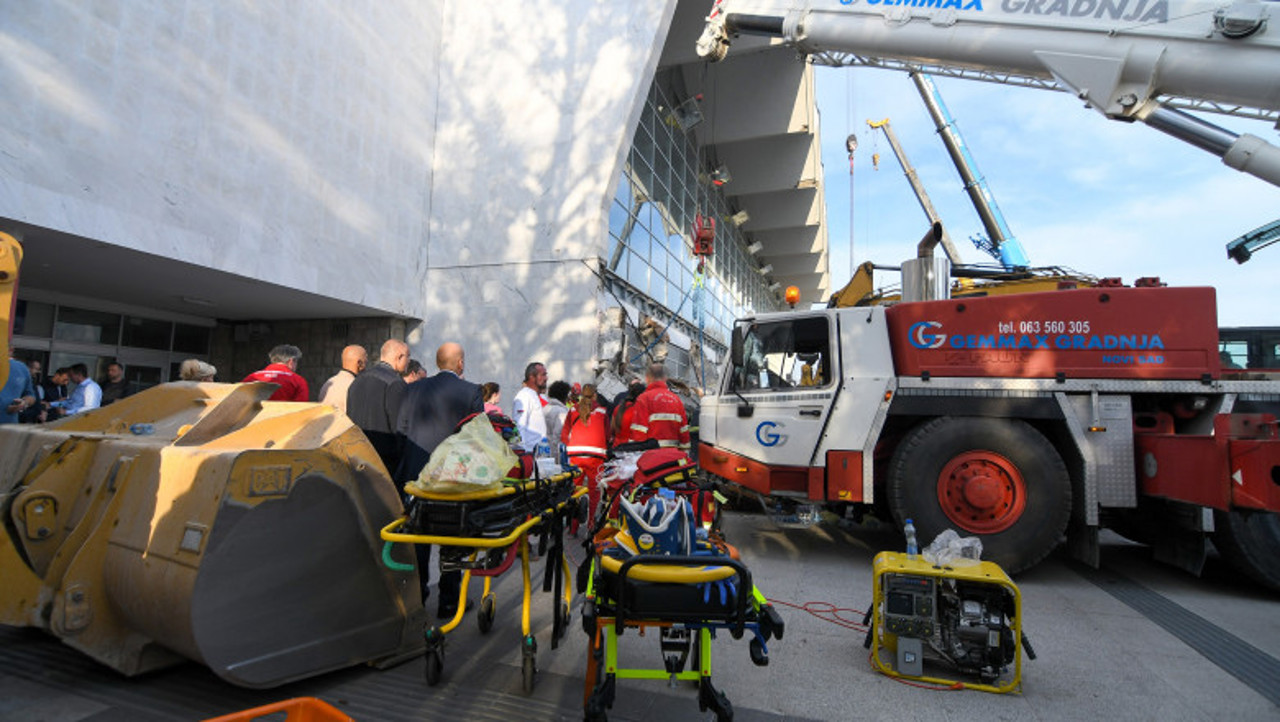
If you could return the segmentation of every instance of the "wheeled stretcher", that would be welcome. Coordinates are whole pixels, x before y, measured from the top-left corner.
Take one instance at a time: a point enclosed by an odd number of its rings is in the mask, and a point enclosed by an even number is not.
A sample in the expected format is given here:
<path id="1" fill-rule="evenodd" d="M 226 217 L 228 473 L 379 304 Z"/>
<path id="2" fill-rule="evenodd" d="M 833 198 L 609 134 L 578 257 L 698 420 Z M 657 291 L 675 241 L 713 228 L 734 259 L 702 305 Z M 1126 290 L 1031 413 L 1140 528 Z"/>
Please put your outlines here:
<path id="1" fill-rule="evenodd" d="M 570 568 L 564 554 L 563 533 L 567 519 L 581 511 L 580 499 L 587 491 L 574 485 L 581 472 L 575 469 L 546 479 L 509 481 L 498 490 L 447 494 L 422 491 L 410 485 L 405 488 L 408 499 L 406 516 L 381 529 L 386 565 L 405 568 L 391 557 L 392 543 L 439 545 L 441 572 L 459 570 L 463 572 L 456 615 L 442 626 L 428 626 L 424 633 L 427 684 L 438 684 L 443 669 L 446 635 L 459 625 L 465 613 L 469 586 L 472 576 L 484 579 L 477 620 L 480 633 L 488 634 L 495 616 L 495 598 L 490 586 L 493 578 L 507 572 L 519 556 L 523 582 L 522 607 L 522 666 L 524 691 L 532 692 L 536 674 L 536 640 L 531 633 L 530 614 L 531 603 L 530 534 L 538 538 L 539 554 L 547 557 L 542 591 L 553 591 L 558 602 L 553 610 L 552 649 L 556 648 L 568 625 L 572 588 L 564 582 Z"/>
<path id="2" fill-rule="evenodd" d="M 661 466 L 656 474 L 643 473 L 647 465 L 643 456 L 635 481 L 616 492 L 618 503 L 604 505 L 601 514 L 609 517 L 599 524 L 587 546 L 591 555 L 585 581 L 582 625 L 591 639 L 584 686 L 584 718 L 589 721 L 604 720 L 615 699 L 618 679 L 659 679 L 696 681 L 700 711 L 712 710 L 720 722 L 733 719 L 730 700 L 712 685 L 711 640 L 724 629 L 736 640 L 750 633 L 749 655 L 756 666 L 768 665 L 768 640 L 782 637 L 785 623 L 753 583 L 751 573 L 714 527 L 715 509 L 708 509 L 708 494 L 692 481 L 691 470 L 681 463 L 670 467 L 676 472 L 669 475 Z M 657 628 L 663 665 L 656 668 L 624 668 L 619 664 L 618 643 L 628 628 L 643 634 Z"/>

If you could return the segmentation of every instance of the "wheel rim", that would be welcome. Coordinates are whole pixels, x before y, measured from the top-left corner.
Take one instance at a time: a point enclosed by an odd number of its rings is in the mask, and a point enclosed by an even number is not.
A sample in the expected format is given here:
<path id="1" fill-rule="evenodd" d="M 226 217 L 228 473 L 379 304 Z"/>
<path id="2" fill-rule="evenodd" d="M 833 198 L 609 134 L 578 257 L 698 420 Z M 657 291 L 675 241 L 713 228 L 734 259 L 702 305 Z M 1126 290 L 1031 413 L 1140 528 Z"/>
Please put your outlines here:
<path id="1" fill-rule="evenodd" d="M 943 468 L 939 476 L 937 490 L 939 504 L 950 521 L 968 532 L 986 534 L 1001 532 L 1013 526 L 1022 516 L 1027 501 L 1025 481 L 1017 467 L 1005 457 L 990 451 L 969 451 L 956 456 Z"/>

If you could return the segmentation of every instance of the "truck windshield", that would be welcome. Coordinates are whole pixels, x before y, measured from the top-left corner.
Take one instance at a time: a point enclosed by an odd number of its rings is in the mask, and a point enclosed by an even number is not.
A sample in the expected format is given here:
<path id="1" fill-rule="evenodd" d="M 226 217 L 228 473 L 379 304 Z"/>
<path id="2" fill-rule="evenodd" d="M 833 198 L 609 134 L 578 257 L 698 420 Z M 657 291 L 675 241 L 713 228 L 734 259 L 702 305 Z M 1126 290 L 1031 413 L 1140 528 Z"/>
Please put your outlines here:
<path id="1" fill-rule="evenodd" d="M 729 376 L 729 391 L 794 389 L 798 388 L 827 386 L 830 382 L 828 319 L 824 315 L 769 322 L 754 323 L 745 331 L 741 364 L 733 367 Z"/>

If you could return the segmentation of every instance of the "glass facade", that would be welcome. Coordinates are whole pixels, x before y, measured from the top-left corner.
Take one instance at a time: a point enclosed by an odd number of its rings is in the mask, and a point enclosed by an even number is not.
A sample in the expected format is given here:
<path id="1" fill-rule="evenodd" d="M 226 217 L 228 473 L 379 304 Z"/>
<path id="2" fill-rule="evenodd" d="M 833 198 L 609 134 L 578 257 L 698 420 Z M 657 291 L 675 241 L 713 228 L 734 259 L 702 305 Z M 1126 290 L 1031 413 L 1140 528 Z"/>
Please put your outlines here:
<path id="1" fill-rule="evenodd" d="M 39 360 L 47 373 L 78 363 L 85 364 L 91 376 L 100 381 L 106 376 L 106 365 L 114 361 L 123 363 L 131 393 L 177 378 L 177 369 L 183 359 L 192 358 L 208 359 L 213 327 L 153 318 L 140 315 L 93 310 L 67 305 L 19 298 L 15 310 L 13 344 L 16 358 L 25 362 Z"/>
<path id="2" fill-rule="evenodd" d="M 625 167 L 618 182 L 609 210 L 609 235 L 606 257 L 607 282 L 632 288 L 661 308 L 680 332 L 722 353 L 727 346 L 734 318 L 783 308 L 779 297 L 768 289 L 754 259 L 744 250 L 749 241 L 729 217 L 735 212 L 710 177 L 710 166 L 685 126 L 660 74 L 650 89 Z M 697 215 L 716 219 L 714 252 L 704 269 L 701 290 L 694 287 L 698 260 L 692 252 L 692 232 Z M 686 351 L 668 357 L 671 372 L 688 378 L 702 378 Z"/>

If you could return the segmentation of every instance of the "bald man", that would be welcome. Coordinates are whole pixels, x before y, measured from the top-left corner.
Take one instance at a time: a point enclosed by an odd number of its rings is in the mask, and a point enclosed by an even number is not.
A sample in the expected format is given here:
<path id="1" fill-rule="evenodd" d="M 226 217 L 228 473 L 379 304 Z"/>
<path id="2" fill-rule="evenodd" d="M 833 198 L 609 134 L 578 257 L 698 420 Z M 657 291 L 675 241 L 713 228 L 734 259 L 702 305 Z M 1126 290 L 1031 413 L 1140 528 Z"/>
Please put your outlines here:
<path id="1" fill-rule="evenodd" d="M 400 472 L 396 478 L 406 481 L 416 478 L 434 450 L 443 439 L 454 432 L 458 422 L 470 414 L 483 411 L 483 399 L 479 385 L 463 379 L 465 363 L 463 348 L 458 344 L 450 342 L 439 346 L 436 357 L 437 374 L 418 381 L 408 387 L 398 417 L 397 430 L 406 440 Z"/>
<path id="2" fill-rule="evenodd" d="M 464 352 L 459 344 L 450 342 L 439 346 L 436 357 L 436 365 L 439 370 L 435 375 L 415 382 L 408 387 L 400 411 L 397 428 L 404 439 L 404 450 L 397 479 L 406 481 L 417 478 L 438 445 L 455 430 L 459 422 L 471 414 L 483 412 L 483 400 L 480 385 L 463 380 L 464 368 Z M 451 619 L 457 611 L 461 578 L 459 571 L 441 573 L 437 618 L 443 620 Z M 431 546 L 415 544 L 424 604 L 429 595 L 427 571 L 430 567 Z"/>
<path id="3" fill-rule="evenodd" d="M 348 345 L 343 350 L 341 356 L 341 368 L 336 374 L 325 381 L 320 390 L 319 402 L 327 404 L 346 414 L 347 406 L 347 395 L 352 382 L 363 371 L 367 364 L 368 356 L 366 349 L 359 345 Z"/>
<path id="4" fill-rule="evenodd" d="M 358 375 L 351 383 L 347 396 L 347 414 L 355 424 L 361 428 L 379 454 L 388 472 L 394 475 L 399 465 L 402 446 L 396 431 L 396 425 L 406 385 L 401 376 L 409 361 L 409 348 L 402 340 L 390 339 L 383 344 L 378 361 Z"/>

